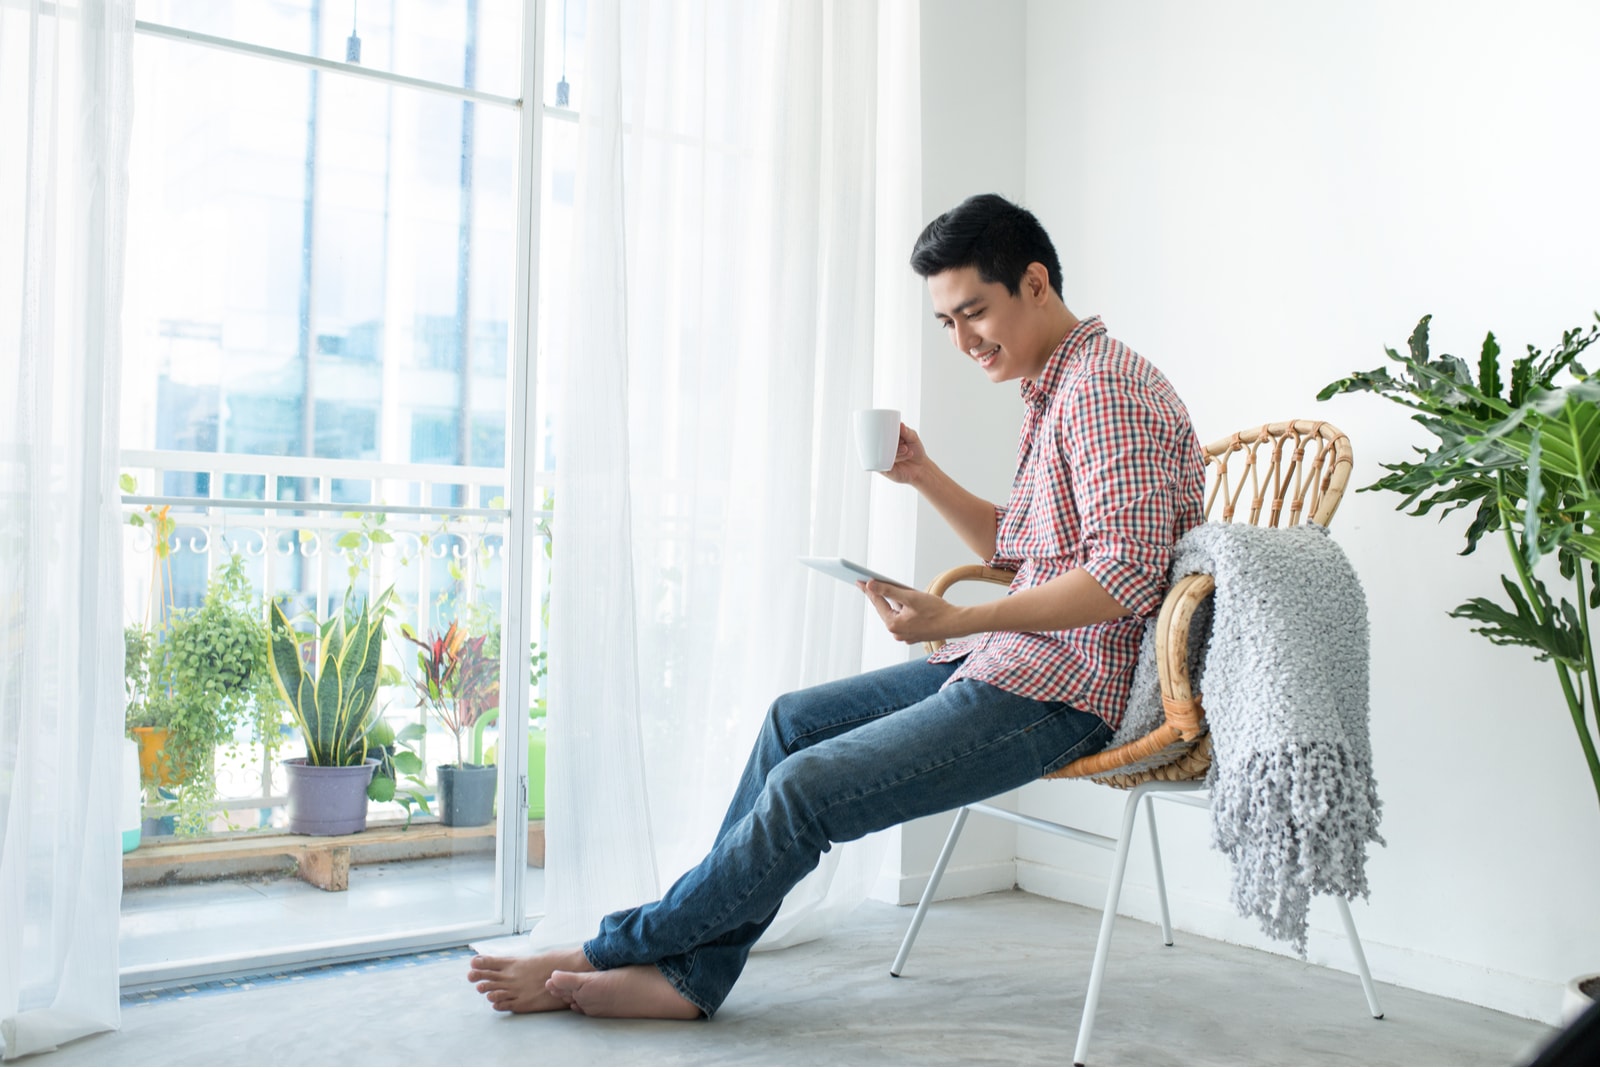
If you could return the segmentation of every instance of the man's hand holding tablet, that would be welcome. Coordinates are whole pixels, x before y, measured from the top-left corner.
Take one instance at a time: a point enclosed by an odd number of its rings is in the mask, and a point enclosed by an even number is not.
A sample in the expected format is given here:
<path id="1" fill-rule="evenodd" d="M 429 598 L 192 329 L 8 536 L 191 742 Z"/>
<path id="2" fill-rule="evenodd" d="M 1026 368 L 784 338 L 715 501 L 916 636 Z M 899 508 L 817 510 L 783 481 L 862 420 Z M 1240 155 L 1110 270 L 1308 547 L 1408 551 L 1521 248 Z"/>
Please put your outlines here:
<path id="1" fill-rule="evenodd" d="M 837 557 L 801 557 L 801 562 L 828 575 L 856 585 L 864 591 L 890 633 L 896 640 L 909 643 L 959 636 L 970 631 L 962 630 L 956 620 L 963 610 L 942 599 L 846 559 Z M 880 592 L 874 592 L 865 585 L 870 582 L 879 583 Z"/>

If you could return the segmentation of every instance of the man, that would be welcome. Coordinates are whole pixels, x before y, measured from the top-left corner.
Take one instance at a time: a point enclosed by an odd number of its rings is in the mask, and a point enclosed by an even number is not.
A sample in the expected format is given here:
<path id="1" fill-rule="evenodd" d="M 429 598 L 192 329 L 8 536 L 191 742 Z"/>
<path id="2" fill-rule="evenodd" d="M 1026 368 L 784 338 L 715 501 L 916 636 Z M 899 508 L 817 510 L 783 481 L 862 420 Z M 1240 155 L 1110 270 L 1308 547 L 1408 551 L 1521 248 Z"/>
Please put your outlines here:
<path id="1" fill-rule="evenodd" d="M 1123 714 L 1144 620 L 1158 610 L 1174 541 L 1201 518 L 1202 452 L 1184 406 L 1160 371 L 1108 335 L 1097 318 L 1080 320 L 1064 305 L 1057 253 L 1032 214 L 996 195 L 975 196 L 928 224 L 913 249 L 911 265 L 927 282 L 934 312 L 955 346 L 996 383 L 1018 380 L 1026 403 L 1015 482 L 1006 505 L 1000 508 L 961 488 L 928 457 L 916 432 L 904 426 L 890 478 L 920 492 L 982 560 L 1018 571 L 1006 598 L 963 608 L 926 593 L 875 582 L 859 584 L 893 636 L 905 642 L 956 638 L 931 657 L 782 696 L 772 705 L 711 852 L 655 903 L 611 914 L 585 946 L 523 958 L 474 957 L 467 976 L 499 1011 L 525 1012 L 570 1009 L 591 1015 L 688 1019 L 715 1014 L 786 894 L 832 844 L 1005 792 L 1104 747 Z"/>

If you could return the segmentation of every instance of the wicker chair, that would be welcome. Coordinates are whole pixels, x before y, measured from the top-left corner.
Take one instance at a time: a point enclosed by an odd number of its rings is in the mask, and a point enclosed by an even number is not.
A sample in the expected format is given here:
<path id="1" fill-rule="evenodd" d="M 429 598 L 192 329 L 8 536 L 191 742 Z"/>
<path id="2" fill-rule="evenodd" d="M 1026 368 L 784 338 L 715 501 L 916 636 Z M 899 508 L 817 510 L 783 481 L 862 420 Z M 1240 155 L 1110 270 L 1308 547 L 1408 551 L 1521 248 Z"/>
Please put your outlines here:
<path id="1" fill-rule="evenodd" d="M 1111 850 L 1115 856 L 1073 1062 L 1084 1065 L 1104 973 L 1137 811 L 1143 801 L 1150 835 L 1164 944 L 1173 942 L 1152 800 L 1159 797 L 1205 808 L 1204 779 L 1211 762 L 1210 740 L 1200 695 L 1191 689 L 1188 656 L 1190 626 L 1196 611 L 1216 587 L 1211 575 L 1195 574 L 1180 578 L 1166 594 L 1157 622 L 1158 669 L 1165 721 L 1146 736 L 1070 763 L 1045 778 L 1086 779 L 1129 790 L 1117 839 L 981 803 L 959 810 L 890 973 L 899 976 L 970 812 L 977 812 Z M 1221 505 L 1221 521 L 1292 527 L 1304 519 L 1326 527 L 1340 503 L 1353 463 L 1349 438 L 1325 421 L 1291 420 L 1243 430 L 1207 446 L 1206 519 Z M 1009 586 L 1014 572 L 970 564 L 942 573 L 928 588 L 938 595 L 960 582 L 973 581 Z M 1370 972 L 1345 899 L 1335 897 L 1373 1018 L 1382 1018 Z M 1247 513 L 1238 512 L 1248 490 Z"/>

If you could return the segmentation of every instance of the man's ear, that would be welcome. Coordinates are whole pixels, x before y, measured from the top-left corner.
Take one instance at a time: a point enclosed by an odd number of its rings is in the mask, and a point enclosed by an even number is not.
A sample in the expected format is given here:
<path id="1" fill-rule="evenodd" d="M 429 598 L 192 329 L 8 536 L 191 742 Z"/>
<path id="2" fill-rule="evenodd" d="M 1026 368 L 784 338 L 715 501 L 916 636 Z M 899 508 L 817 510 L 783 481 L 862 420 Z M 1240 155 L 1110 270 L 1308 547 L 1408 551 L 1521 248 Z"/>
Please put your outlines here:
<path id="1" fill-rule="evenodd" d="M 1048 269 L 1041 263 L 1034 261 L 1025 269 L 1024 284 L 1030 297 L 1037 300 L 1045 296 L 1050 290 Z"/>

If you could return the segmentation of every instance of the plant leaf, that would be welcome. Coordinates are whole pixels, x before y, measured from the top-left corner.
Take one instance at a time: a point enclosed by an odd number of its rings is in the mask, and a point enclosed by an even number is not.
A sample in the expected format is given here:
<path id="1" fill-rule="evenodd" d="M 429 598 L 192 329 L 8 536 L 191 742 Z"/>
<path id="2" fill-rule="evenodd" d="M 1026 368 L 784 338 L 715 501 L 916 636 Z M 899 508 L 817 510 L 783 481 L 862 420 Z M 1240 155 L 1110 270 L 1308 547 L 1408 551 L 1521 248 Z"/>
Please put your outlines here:
<path id="1" fill-rule="evenodd" d="M 1483 625 L 1471 628 L 1497 645 L 1516 645 L 1533 649 L 1537 659 L 1545 660 L 1553 658 L 1576 670 L 1582 670 L 1585 660 L 1585 645 L 1576 612 L 1568 602 L 1562 601 L 1560 613 L 1553 609 L 1542 583 L 1534 583 L 1546 610 L 1544 623 L 1539 621 L 1522 590 L 1503 576 L 1502 584 L 1513 604 L 1511 611 L 1485 598 L 1473 598 L 1449 612 L 1452 617 L 1473 620 Z"/>
<path id="2" fill-rule="evenodd" d="M 1513 408 L 1519 407 L 1525 402 L 1533 387 L 1533 369 L 1534 357 L 1530 355 L 1513 361 L 1508 401 Z"/>
<path id="3" fill-rule="evenodd" d="M 1499 399 L 1502 387 L 1499 371 L 1499 358 L 1501 351 L 1492 332 L 1486 335 L 1480 354 L 1478 373 L 1479 391 L 1489 398 Z M 1482 417 L 1487 417 L 1489 413 L 1487 409 L 1481 409 L 1478 414 Z"/>
<path id="4" fill-rule="evenodd" d="M 1541 465 L 1541 439 L 1539 435 L 1533 435 L 1530 440 L 1526 494 L 1523 519 L 1524 525 L 1523 554 L 1530 568 L 1535 567 L 1541 557 L 1540 544 L 1540 507 L 1544 498 Z"/>
<path id="5" fill-rule="evenodd" d="M 1422 316 L 1408 340 L 1408 348 L 1412 359 L 1425 365 L 1429 359 L 1429 330 L 1431 319 L 1431 314 Z"/>

